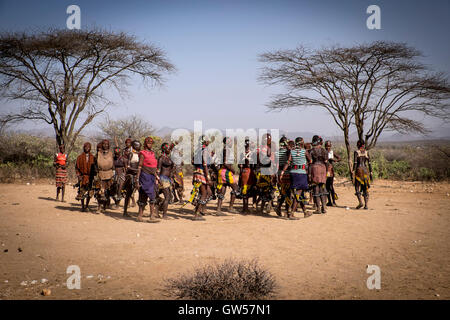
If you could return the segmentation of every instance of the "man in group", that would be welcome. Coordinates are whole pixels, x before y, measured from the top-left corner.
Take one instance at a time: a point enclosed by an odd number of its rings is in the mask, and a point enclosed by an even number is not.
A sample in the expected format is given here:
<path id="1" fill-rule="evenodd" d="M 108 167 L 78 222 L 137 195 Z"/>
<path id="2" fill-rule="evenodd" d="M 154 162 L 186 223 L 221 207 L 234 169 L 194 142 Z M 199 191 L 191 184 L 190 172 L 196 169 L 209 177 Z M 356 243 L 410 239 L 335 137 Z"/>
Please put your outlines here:
<path id="1" fill-rule="evenodd" d="M 81 200 L 82 208 L 83 213 L 90 208 L 88 206 L 92 195 L 90 194 L 93 176 L 95 172 L 95 167 L 94 169 L 95 162 L 95 158 L 91 152 L 91 144 L 87 141 L 83 146 L 83 153 L 78 156 L 76 162 L 75 169 L 78 180 L 78 193 L 75 200 Z"/>

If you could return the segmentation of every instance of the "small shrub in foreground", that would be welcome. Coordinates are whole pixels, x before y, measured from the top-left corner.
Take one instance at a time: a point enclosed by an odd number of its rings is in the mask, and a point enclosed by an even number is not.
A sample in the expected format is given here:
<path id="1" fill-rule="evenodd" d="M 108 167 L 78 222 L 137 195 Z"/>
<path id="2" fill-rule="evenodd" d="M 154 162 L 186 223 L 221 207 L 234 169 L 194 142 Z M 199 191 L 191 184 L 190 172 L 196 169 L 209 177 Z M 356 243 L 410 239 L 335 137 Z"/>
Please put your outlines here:
<path id="1" fill-rule="evenodd" d="M 195 270 L 193 273 L 166 280 L 165 292 L 170 296 L 174 296 L 178 299 L 209 300 L 253 300 L 266 298 L 274 294 L 276 284 L 273 275 L 269 272 L 261 267 L 256 260 L 244 261 L 226 260 L 219 264 L 208 265 Z"/>

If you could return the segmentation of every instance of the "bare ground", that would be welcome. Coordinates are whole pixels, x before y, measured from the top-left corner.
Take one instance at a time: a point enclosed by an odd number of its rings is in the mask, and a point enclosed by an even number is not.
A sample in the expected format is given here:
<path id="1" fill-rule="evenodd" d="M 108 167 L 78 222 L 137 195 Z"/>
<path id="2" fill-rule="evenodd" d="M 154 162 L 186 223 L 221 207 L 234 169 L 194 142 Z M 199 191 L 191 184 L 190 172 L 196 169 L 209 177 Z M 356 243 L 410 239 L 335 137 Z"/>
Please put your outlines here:
<path id="1" fill-rule="evenodd" d="M 260 263 L 273 273 L 279 284 L 275 299 L 450 299 L 450 211 L 450 184 L 376 181 L 371 189 L 370 210 L 353 210 L 357 203 L 352 186 L 347 184 L 337 186 L 339 208 L 328 208 L 328 214 L 292 221 L 281 220 L 272 212 L 270 217 L 251 215 L 233 214 L 223 217 L 208 215 L 203 222 L 192 222 L 192 206 L 188 205 L 182 210 L 179 205 L 171 205 L 169 210 L 170 220 L 154 224 L 136 222 L 122 217 L 121 209 L 109 210 L 104 214 L 81 213 L 74 188 L 67 186 L 66 203 L 54 201 L 55 187 L 50 184 L 0 184 L 0 299 L 168 299 L 161 291 L 165 278 L 192 271 L 196 266 L 229 258 L 258 258 Z M 71 265 L 78 265 L 81 270 L 81 290 L 70 290 L 64 287 L 67 279 L 66 268 Z M 381 270 L 381 290 L 369 290 L 366 285 L 368 265 L 378 265 Z M 51 295 L 45 297 L 40 294 L 43 288 L 51 288 Z M 208 207 L 210 213 L 214 213 L 215 202 L 209 202 Z M 187 181 L 186 198 L 191 186 Z M 138 208 L 132 208 L 131 213 L 135 215 Z M 48 279 L 47 283 L 41 283 L 41 279 Z M 242 204 L 237 201 L 238 210 Z"/>

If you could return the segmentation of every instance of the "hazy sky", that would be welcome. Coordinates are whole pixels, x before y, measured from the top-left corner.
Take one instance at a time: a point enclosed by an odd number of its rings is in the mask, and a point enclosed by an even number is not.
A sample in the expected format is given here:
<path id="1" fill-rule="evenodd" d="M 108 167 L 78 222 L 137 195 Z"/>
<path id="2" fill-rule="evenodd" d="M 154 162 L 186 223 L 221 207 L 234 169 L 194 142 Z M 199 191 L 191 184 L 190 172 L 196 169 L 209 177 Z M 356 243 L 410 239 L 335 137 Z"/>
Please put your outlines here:
<path id="1" fill-rule="evenodd" d="M 325 135 L 334 135 L 339 133 L 329 116 L 323 110 L 313 108 L 292 110 L 279 113 L 267 112 L 265 105 L 277 90 L 258 84 L 257 79 L 261 65 L 257 60 L 258 54 L 269 50 L 294 48 L 301 43 L 314 49 L 334 44 L 351 45 L 378 40 L 401 41 L 420 49 L 425 55 L 425 62 L 437 70 L 450 73 L 450 44 L 448 40 L 450 28 L 450 1 L 367 1 L 363 0 L 353 1 L 222 1 L 218 0 L 198 1 L 82 1 L 78 0 L 32 1 L 0 1 L 0 30 L 17 31 L 51 27 L 66 28 L 66 8 L 73 3 L 81 7 L 81 29 L 95 26 L 132 33 L 140 39 L 157 45 L 165 50 L 169 59 L 177 67 L 177 73 L 171 75 L 163 88 L 149 91 L 138 81 L 132 83 L 129 97 L 117 101 L 117 107 L 110 110 L 110 117 L 115 118 L 125 113 L 142 115 L 155 126 L 183 127 L 192 128 L 194 120 L 203 120 L 205 128 L 278 128 L 290 131 L 310 131 Z M 377 4 L 381 9 L 381 30 L 370 30 L 366 28 L 367 6 Z M 450 135 L 450 125 L 435 120 L 423 119 L 428 126 Z M 16 107 L 13 103 L 1 106 L 2 111 Z"/>

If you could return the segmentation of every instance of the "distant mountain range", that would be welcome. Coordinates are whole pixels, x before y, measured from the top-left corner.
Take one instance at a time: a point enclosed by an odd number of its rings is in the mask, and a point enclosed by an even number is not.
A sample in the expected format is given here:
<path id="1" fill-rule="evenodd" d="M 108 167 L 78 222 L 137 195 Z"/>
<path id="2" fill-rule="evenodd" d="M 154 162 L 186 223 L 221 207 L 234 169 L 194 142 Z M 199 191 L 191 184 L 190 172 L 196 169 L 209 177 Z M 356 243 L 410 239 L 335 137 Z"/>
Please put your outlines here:
<path id="1" fill-rule="evenodd" d="M 437 130 L 428 135 L 411 134 L 389 133 L 385 133 L 380 137 L 379 141 L 388 142 L 393 142 L 429 140 L 450 140 L 450 132 L 447 130 Z M 310 141 L 316 133 L 305 131 L 290 131 L 280 130 L 280 138 L 283 134 L 290 139 L 294 139 L 297 137 L 302 137 L 306 141 Z M 174 128 L 167 127 L 163 127 L 155 131 L 155 135 L 163 137 L 170 136 Z M 343 141 L 343 136 L 329 136 L 325 135 L 321 137 L 325 140 L 339 141 Z M 350 141 L 357 141 L 357 133 L 355 132 L 350 135 Z M 224 135 L 226 130 L 221 130 Z"/>
<path id="2" fill-rule="evenodd" d="M 433 132 L 427 135 L 391 133 L 386 133 L 378 140 L 381 142 L 401 142 L 427 140 L 450 140 L 450 131 L 445 128 L 436 128 Z M 53 129 L 49 127 L 50 128 L 30 129 L 25 129 L 21 128 L 12 131 L 43 137 L 54 137 Z M 302 137 L 309 142 L 316 133 L 305 131 L 288 131 L 280 130 L 280 136 L 284 135 L 290 139 L 294 139 L 297 137 Z M 162 137 L 169 137 L 175 128 L 165 126 L 155 130 L 155 135 Z M 343 141 L 343 136 L 327 136 L 325 135 L 321 137 L 325 140 L 338 141 Z M 99 132 L 84 130 L 83 135 L 84 137 L 94 136 Z M 357 141 L 357 136 L 356 132 L 350 135 L 350 141 Z M 224 135 L 226 130 L 221 130 Z M 193 131 L 188 129 L 186 130 Z"/>

